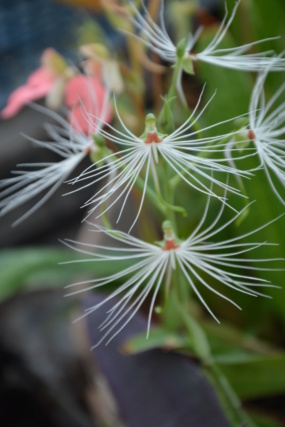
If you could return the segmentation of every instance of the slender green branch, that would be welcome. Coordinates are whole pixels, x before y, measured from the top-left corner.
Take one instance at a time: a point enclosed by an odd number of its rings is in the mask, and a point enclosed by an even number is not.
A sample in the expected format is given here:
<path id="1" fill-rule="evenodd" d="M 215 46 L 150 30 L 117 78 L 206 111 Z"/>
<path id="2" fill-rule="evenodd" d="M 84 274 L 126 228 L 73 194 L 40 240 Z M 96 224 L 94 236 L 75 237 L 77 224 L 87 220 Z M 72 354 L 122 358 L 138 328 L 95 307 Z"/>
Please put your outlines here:
<path id="1" fill-rule="evenodd" d="M 181 67 L 181 59 L 177 59 L 177 60 L 174 66 L 174 71 L 172 77 L 171 83 L 167 94 L 165 98 L 163 98 L 163 105 L 160 113 L 158 118 L 158 122 L 160 127 L 163 131 L 169 132 L 173 132 L 174 130 L 173 115 L 171 109 L 174 100 L 176 96 L 176 92 L 177 84 Z"/>

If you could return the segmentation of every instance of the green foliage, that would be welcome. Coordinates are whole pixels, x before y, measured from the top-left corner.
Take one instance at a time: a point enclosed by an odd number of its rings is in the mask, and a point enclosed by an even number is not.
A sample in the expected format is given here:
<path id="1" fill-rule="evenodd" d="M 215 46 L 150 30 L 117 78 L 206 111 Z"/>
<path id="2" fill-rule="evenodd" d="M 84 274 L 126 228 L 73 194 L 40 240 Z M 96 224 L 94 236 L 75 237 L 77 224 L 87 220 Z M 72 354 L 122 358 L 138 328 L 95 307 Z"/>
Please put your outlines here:
<path id="1" fill-rule="evenodd" d="M 26 248 L 20 249 L 3 251 L 0 254 L 0 302 L 20 291 L 50 287 L 57 287 L 61 289 L 66 285 L 80 277 L 85 279 L 114 273 L 120 268 L 126 268 L 125 263 L 120 262 L 119 265 L 115 262 L 109 263 L 83 263 L 79 262 L 84 258 L 73 251 L 55 248 Z M 69 263 L 68 265 L 62 265 L 65 263 Z"/>
<path id="2" fill-rule="evenodd" d="M 285 392 L 285 355 L 281 353 L 265 356 L 258 356 L 249 355 L 235 358 L 233 357 L 221 357 L 216 360 L 238 395 L 243 399 L 254 399 L 269 396 L 283 395 Z"/>

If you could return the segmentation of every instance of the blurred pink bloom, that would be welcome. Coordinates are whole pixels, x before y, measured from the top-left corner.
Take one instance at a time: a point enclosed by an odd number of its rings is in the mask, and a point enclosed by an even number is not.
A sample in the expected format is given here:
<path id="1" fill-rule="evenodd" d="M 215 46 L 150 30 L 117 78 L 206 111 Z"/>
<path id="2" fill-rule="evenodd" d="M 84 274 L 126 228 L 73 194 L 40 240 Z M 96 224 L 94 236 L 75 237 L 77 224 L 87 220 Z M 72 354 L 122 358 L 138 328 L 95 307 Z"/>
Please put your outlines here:
<path id="1" fill-rule="evenodd" d="M 11 118 L 19 112 L 23 106 L 32 101 L 40 99 L 44 97 L 48 94 L 52 87 L 54 82 L 54 76 L 51 71 L 44 67 L 40 67 L 40 68 L 33 72 L 28 79 L 26 84 L 21 86 L 14 91 L 10 96 L 7 101 L 7 105 L 1 112 L 1 117 L 5 119 Z"/>
<path id="2" fill-rule="evenodd" d="M 42 98 L 46 98 L 47 106 L 53 109 L 59 108 L 64 101 L 69 110 L 69 121 L 75 131 L 89 135 L 96 132 L 96 125 L 99 117 L 105 122 L 110 122 L 112 117 L 112 112 L 108 100 L 108 95 L 106 90 L 98 78 L 94 76 L 74 75 L 71 70 L 66 67 L 60 55 L 50 48 L 45 50 L 41 59 L 43 66 L 32 73 L 29 77 L 26 84 L 21 86 L 14 91 L 8 99 L 7 106 L 2 110 L 0 114 L 3 119 L 7 119 L 13 117 L 28 103 Z"/>
<path id="3" fill-rule="evenodd" d="M 93 76 L 77 75 L 68 81 L 65 91 L 65 103 L 69 109 L 69 120 L 74 130 L 81 133 L 88 135 L 96 132 L 96 124 L 99 118 L 105 122 L 110 123 L 112 116 L 112 111 L 108 99 L 108 95 L 106 90 L 98 78 Z"/>

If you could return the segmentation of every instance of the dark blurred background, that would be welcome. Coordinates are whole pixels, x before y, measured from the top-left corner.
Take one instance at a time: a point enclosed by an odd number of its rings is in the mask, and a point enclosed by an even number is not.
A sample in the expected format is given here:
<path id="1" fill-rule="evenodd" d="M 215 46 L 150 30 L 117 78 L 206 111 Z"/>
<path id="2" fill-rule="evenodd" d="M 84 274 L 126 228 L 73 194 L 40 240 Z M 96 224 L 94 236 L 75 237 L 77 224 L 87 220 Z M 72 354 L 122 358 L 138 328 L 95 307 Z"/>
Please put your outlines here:
<path id="1" fill-rule="evenodd" d="M 130 372 L 125 360 L 113 350 L 99 349 L 95 367 L 89 352 L 89 339 L 83 323 L 75 331 L 71 325 L 71 321 L 77 308 L 72 302 L 63 298 L 64 289 L 51 289 L 50 270 L 45 269 L 49 286 L 45 286 L 41 273 L 42 290 L 15 292 L 14 296 L 5 300 L 0 305 L 0 425 L 4 427 L 62 427 L 121 426 L 121 408 L 117 409 L 109 390 L 97 369 L 104 366 L 104 374 L 112 379 L 112 392 L 125 410 L 123 418 L 130 421 L 126 425 L 132 427 L 187 427 L 221 427 L 227 424 L 214 397 L 210 392 L 211 409 L 207 424 L 201 424 L 206 404 L 194 400 L 193 407 L 189 407 L 189 396 L 197 394 L 197 383 L 207 393 L 196 364 L 191 365 L 193 369 L 190 384 L 185 385 L 182 379 L 190 373 L 183 360 L 182 365 L 170 363 L 167 355 L 164 361 L 168 370 L 168 378 L 159 369 L 161 353 L 132 360 Z M 24 83 L 29 75 L 38 68 L 41 54 L 46 47 L 53 47 L 74 64 L 78 63 L 76 33 L 86 18 L 93 17 L 102 21 L 96 1 L 10 0 L 0 0 L 0 110 L 4 107 L 8 96 L 15 88 Z M 92 189 L 85 192 L 78 192 L 74 197 L 61 197 L 64 192 L 62 187 L 41 209 L 15 228 L 10 225 L 35 202 L 27 203 L 0 219 L 0 247 L 2 251 L 0 269 L 11 263 L 10 271 L 14 269 L 16 274 L 20 260 L 24 266 L 24 252 L 31 258 L 37 256 L 37 246 L 60 247 L 58 239 L 75 238 L 81 230 L 81 220 L 84 212 L 79 208 L 92 193 Z M 0 119 L 0 179 L 7 178 L 18 163 L 57 161 L 57 155 L 34 147 L 22 134 L 44 141 L 46 137 L 43 125 L 47 120 L 46 116 L 26 106 L 17 116 L 6 121 Z M 274 14 L 279 15 L 282 0 L 256 1 L 258 13 L 254 14 L 257 23 L 252 32 L 242 26 L 233 25 L 233 31 L 239 41 L 272 35 L 276 35 Z M 272 312 L 263 311 L 270 317 L 267 333 L 284 345 L 284 301 L 276 298 Z M 281 420 L 284 406 L 284 388 L 280 387 L 281 391 L 277 397 L 272 393 L 271 399 L 257 402 L 257 407 L 265 406 Z M 223 0 L 201 0 L 201 4 L 208 9 L 213 17 L 219 18 L 224 15 Z M 152 407 L 154 419 L 145 424 L 143 404 L 151 402 L 152 390 L 162 397 L 158 405 Z M 250 301 L 240 321 L 241 327 L 248 319 L 252 321 L 252 331 L 262 321 L 256 316 Z M 207 86 L 212 94 L 223 71 L 218 70 L 217 74 L 203 74 L 209 82 Z M 214 119 L 221 120 L 225 109 L 214 106 L 212 111 Z M 94 331 L 99 320 L 93 319 L 94 324 L 89 326 L 91 342 L 98 339 Z M 242 97 L 242 83 L 232 88 L 233 96 Z M 228 82 L 222 77 L 222 84 L 227 84 L 226 97 L 233 86 L 231 76 Z M 240 113 L 237 107 L 238 102 L 233 102 L 234 111 L 226 111 L 233 116 Z M 20 283 L 19 275 L 29 274 L 23 267 L 14 283 Z M 179 421 L 170 410 L 180 408 Z M 132 386 L 136 381 L 142 389 L 132 391 Z M 268 32 L 263 33 L 268 16 Z M 14 248 L 14 257 L 6 250 Z M 247 109 L 248 99 L 241 99 Z M 7 284 L 2 276 L 1 287 Z M 114 43 L 118 40 L 117 35 L 113 35 Z M 181 378 L 179 384 L 175 382 L 177 377 Z M 150 400 L 143 402 L 147 394 Z M 23 259 L 16 259 L 18 253 Z M 231 7 L 235 1 L 229 0 Z M 152 376 L 156 382 L 151 384 Z M 83 8 L 87 4 L 92 7 Z"/>

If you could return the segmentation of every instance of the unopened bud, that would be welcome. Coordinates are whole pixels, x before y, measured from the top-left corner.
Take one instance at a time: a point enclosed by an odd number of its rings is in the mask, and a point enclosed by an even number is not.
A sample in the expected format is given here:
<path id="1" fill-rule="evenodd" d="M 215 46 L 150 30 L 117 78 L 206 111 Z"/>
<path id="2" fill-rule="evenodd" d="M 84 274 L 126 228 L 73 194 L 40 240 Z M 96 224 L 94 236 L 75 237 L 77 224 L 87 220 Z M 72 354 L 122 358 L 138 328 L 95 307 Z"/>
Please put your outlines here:
<path id="1" fill-rule="evenodd" d="M 67 63 L 63 57 L 57 51 L 52 48 L 49 48 L 45 49 L 41 57 L 41 62 L 44 67 L 48 69 L 54 73 L 58 75 L 63 75 L 68 67 Z"/>
<path id="2" fill-rule="evenodd" d="M 248 146 L 250 142 L 250 138 L 248 133 L 248 129 L 244 128 L 242 128 L 241 130 L 234 135 L 234 140 L 238 149 L 242 151 L 242 150 Z"/>
<path id="3" fill-rule="evenodd" d="M 175 237 L 174 236 L 174 234 L 173 227 L 171 221 L 167 220 L 165 220 L 162 224 L 162 229 L 164 234 L 164 238 L 166 239 Z"/>
<path id="4" fill-rule="evenodd" d="M 155 132 L 157 131 L 156 124 L 156 118 L 154 114 L 151 113 L 147 114 L 147 115 L 145 119 L 145 124 L 146 128 L 145 131 L 148 132 Z"/>
<path id="5" fill-rule="evenodd" d="M 184 57 L 186 49 L 186 45 L 187 43 L 185 38 L 183 39 L 177 44 L 176 51 L 177 57 L 181 59 Z"/>
<path id="6" fill-rule="evenodd" d="M 240 117 L 234 120 L 234 128 L 237 129 L 245 128 L 248 124 L 248 118 L 246 117 Z"/>

